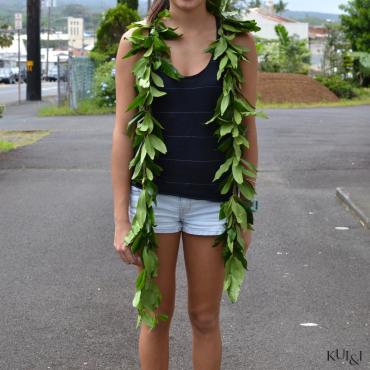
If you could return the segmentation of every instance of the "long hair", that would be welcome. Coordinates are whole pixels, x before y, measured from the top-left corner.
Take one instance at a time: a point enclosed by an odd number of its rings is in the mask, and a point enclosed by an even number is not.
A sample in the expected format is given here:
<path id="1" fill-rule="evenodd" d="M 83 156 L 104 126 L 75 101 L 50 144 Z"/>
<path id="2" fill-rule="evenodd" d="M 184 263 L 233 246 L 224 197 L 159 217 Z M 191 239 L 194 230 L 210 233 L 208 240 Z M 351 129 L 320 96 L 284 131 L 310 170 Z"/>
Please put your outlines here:
<path id="1" fill-rule="evenodd" d="M 154 0 L 154 1 L 151 5 L 147 15 L 146 18 L 146 23 L 151 24 L 158 14 L 160 12 L 164 9 L 169 9 L 170 4 L 170 0 Z M 219 13 L 221 0 L 206 0 L 206 6 L 207 10 L 213 14 L 217 15 Z"/>

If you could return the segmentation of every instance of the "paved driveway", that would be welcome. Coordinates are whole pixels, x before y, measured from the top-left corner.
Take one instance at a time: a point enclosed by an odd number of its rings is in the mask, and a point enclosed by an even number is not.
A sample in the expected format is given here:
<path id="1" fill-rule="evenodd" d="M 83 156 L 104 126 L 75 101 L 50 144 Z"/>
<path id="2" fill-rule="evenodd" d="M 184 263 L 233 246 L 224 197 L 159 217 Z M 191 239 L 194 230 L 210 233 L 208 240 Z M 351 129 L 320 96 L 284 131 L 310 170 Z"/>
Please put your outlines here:
<path id="1" fill-rule="evenodd" d="M 370 369 L 369 335 L 370 323 L 370 234 L 335 198 L 335 187 L 349 185 L 368 185 L 370 181 L 370 107 L 267 111 L 271 119 L 258 121 L 260 160 L 257 188 L 260 207 L 255 218 L 255 231 L 248 255 L 249 269 L 238 303 L 231 304 L 224 292 L 222 306 L 223 370 L 284 370 L 347 369 L 352 367 L 344 360 L 327 359 L 327 351 L 346 350 L 356 358 L 362 350 L 361 369 Z M 136 267 L 124 265 L 113 248 L 113 224 L 110 167 L 111 136 L 115 116 L 38 118 L 33 115 L 38 103 L 9 108 L 4 119 L 0 119 L 0 129 L 52 129 L 51 134 L 34 144 L 0 156 L 0 311 L 0 369 L 115 369 L 138 370 L 137 347 L 138 332 L 135 328 L 136 312 L 132 304 Z M 182 251 L 178 259 L 176 308 L 171 331 L 171 370 L 191 370 L 191 331 L 186 308 L 186 276 Z M 335 229 L 344 226 L 349 229 Z"/>

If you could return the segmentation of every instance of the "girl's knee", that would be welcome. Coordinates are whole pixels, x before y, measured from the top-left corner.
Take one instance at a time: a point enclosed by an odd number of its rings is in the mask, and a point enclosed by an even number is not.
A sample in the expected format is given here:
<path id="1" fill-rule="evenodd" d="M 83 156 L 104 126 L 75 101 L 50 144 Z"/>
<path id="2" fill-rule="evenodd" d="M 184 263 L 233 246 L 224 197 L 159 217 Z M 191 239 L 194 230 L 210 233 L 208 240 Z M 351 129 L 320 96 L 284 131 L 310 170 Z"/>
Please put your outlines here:
<path id="1" fill-rule="evenodd" d="M 205 334 L 211 333 L 219 328 L 219 316 L 218 312 L 205 312 L 193 310 L 189 310 L 189 316 L 191 323 L 192 327 L 200 333 Z"/>

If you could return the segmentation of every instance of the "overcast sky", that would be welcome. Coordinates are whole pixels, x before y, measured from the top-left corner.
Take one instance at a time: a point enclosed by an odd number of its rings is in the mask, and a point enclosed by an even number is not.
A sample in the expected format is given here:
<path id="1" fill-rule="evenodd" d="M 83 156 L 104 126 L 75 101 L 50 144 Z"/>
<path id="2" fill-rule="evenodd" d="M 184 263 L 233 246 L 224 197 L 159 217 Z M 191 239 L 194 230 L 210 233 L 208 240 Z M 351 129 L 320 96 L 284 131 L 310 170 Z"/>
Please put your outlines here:
<path id="1" fill-rule="evenodd" d="M 338 8 L 338 4 L 347 3 L 347 0 L 312 0 L 308 1 L 300 0 L 285 0 L 288 4 L 288 10 L 302 10 L 323 12 L 332 13 L 339 13 L 343 12 Z"/>

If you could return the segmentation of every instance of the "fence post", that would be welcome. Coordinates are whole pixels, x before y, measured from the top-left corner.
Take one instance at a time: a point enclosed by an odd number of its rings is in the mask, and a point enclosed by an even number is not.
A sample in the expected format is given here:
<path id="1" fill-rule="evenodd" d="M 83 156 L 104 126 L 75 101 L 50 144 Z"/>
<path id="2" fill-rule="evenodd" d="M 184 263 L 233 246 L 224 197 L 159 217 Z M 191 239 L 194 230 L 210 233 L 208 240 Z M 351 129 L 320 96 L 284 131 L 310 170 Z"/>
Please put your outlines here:
<path id="1" fill-rule="evenodd" d="M 58 100 L 58 106 L 61 106 L 61 81 L 60 64 L 60 57 L 58 54 L 57 59 L 57 82 Z"/>

